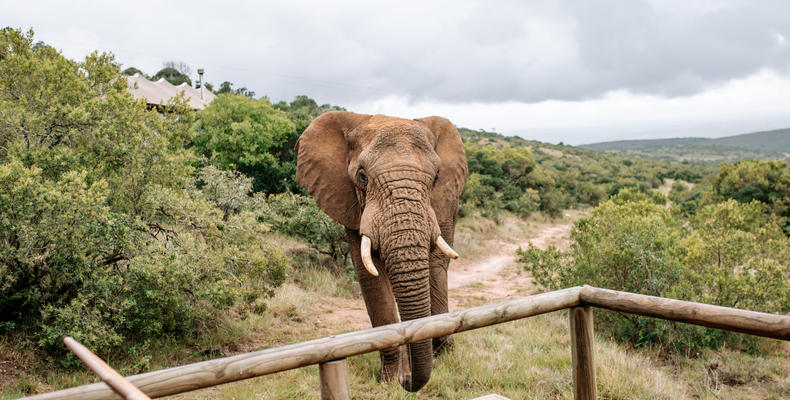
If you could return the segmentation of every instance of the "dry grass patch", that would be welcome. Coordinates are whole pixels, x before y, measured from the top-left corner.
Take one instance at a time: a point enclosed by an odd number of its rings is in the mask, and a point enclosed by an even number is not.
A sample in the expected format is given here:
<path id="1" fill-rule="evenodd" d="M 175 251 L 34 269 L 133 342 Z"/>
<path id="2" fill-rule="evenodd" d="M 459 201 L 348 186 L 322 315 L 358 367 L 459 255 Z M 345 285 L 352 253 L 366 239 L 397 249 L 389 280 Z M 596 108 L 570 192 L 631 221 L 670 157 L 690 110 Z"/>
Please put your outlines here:
<path id="1" fill-rule="evenodd" d="M 790 343 L 765 340 L 765 344 L 773 348 L 758 354 L 749 354 L 725 348 L 718 350 L 706 350 L 695 358 L 678 357 L 671 359 L 667 367 L 683 381 L 689 382 L 691 397 L 708 400 L 719 399 L 744 399 L 755 400 L 769 399 L 774 400 L 790 398 Z"/>
<path id="2" fill-rule="evenodd" d="M 349 359 L 351 393 L 353 399 L 468 399 L 494 392 L 515 399 L 572 399 L 568 324 L 566 312 L 559 312 L 455 335 L 456 347 L 436 359 L 431 381 L 417 394 L 406 393 L 397 383 L 378 384 L 375 377 L 379 367 L 378 355 L 373 353 Z M 597 340 L 598 381 L 599 391 L 606 398 L 629 399 L 678 399 L 687 398 L 682 382 L 677 382 L 650 364 L 646 357 L 626 353 L 615 345 Z M 313 366 L 223 386 L 213 393 L 224 399 L 273 399 L 316 398 L 319 386 L 317 367 Z M 194 393 L 183 398 L 204 398 L 205 393 Z"/>
<path id="3" fill-rule="evenodd" d="M 492 242 L 514 242 L 534 235 L 540 228 L 553 222 L 550 218 L 539 214 L 535 214 L 527 219 L 521 218 L 513 214 L 502 211 L 499 216 L 498 221 L 478 215 L 468 216 L 460 219 L 457 223 L 454 238 L 454 248 L 462 258 L 475 258 L 487 256 L 498 252 L 498 246 L 492 245 Z"/>

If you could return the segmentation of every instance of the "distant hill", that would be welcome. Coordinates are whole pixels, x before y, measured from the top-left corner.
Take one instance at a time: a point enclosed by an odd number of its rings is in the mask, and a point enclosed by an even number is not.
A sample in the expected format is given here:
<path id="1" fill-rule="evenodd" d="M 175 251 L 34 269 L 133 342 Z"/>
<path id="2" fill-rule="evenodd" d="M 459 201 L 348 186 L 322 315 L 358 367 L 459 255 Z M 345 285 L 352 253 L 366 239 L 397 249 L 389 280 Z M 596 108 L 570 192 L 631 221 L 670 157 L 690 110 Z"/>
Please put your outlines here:
<path id="1" fill-rule="evenodd" d="M 533 155 L 537 165 L 558 181 L 574 182 L 578 185 L 582 182 L 590 182 L 610 188 L 616 186 L 638 186 L 640 182 L 650 181 L 650 177 L 681 179 L 691 182 L 697 182 L 705 175 L 718 171 L 718 165 L 693 162 L 682 163 L 672 159 L 666 160 L 647 159 L 643 157 L 635 157 L 623 154 L 596 150 L 575 146 L 549 143 L 526 139 L 516 136 L 505 136 L 498 133 L 459 127 L 459 132 L 464 143 L 482 147 L 492 146 L 496 148 L 508 147 L 529 149 Z M 662 183 L 654 181 L 648 187 L 655 189 Z"/>
<path id="2" fill-rule="evenodd" d="M 580 147 L 592 150 L 614 152 L 629 156 L 636 157 L 680 161 L 703 161 L 716 162 L 727 161 L 732 162 L 747 159 L 774 159 L 790 161 L 790 129 L 776 130 L 744 134 L 713 139 L 705 138 L 681 138 L 646 140 L 629 140 L 605 142 L 582 145 Z"/>

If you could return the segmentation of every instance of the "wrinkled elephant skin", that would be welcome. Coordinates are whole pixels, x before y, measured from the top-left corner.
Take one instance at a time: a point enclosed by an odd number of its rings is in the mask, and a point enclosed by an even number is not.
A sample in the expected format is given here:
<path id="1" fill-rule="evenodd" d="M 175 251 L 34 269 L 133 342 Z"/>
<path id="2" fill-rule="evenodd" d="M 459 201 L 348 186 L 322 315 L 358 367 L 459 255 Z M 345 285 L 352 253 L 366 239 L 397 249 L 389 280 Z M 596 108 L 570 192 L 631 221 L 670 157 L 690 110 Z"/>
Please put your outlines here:
<path id="1" fill-rule="evenodd" d="M 322 115 L 312 122 L 297 142 L 297 181 L 310 192 L 320 207 L 331 217 L 346 227 L 353 262 L 372 325 L 377 326 L 448 312 L 447 285 L 448 258 L 457 256 L 451 248 L 460 196 L 467 177 L 467 163 L 459 133 L 447 119 L 432 117 L 410 120 L 379 115 L 366 115 L 334 110 Z M 417 391 L 428 382 L 432 366 L 433 352 L 451 344 L 450 338 L 446 337 L 381 351 L 382 368 L 379 377 L 384 380 L 398 379 L 406 390 Z"/>

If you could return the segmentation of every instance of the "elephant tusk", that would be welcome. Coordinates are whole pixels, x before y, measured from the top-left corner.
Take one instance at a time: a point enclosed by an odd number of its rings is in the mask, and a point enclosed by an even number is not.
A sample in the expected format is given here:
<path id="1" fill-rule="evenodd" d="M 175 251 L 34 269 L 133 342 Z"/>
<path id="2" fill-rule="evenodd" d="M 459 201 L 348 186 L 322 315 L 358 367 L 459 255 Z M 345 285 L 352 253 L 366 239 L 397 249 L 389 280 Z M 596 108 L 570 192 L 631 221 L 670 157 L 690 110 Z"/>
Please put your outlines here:
<path id="1" fill-rule="evenodd" d="M 457 253 L 451 248 L 441 236 L 438 236 L 436 240 L 436 246 L 446 255 L 452 259 L 456 259 L 459 257 Z"/>
<path id="2" fill-rule="evenodd" d="M 371 241 L 369 237 L 362 235 L 361 244 L 361 256 L 363 264 L 365 268 L 370 274 L 374 276 L 378 276 L 379 274 L 373 262 L 371 254 Z"/>

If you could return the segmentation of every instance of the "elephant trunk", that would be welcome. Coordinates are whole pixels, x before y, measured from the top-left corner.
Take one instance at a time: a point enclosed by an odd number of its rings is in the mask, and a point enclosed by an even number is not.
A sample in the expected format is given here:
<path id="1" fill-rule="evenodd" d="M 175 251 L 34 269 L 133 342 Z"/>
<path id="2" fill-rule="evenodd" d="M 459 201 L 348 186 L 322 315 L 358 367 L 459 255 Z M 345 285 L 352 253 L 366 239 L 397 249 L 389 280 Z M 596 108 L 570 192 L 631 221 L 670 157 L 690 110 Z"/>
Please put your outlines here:
<path id="1" fill-rule="evenodd" d="M 391 235 L 386 239 L 382 241 L 382 253 L 386 254 L 384 262 L 387 269 L 402 322 L 431 316 L 429 269 L 428 257 L 429 253 L 429 237 L 426 233 L 415 230 L 405 229 Z M 432 367 L 432 341 L 429 339 L 407 345 L 411 372 L 411 381 L 401 382 L 404 389 L 414 392 L 423 387 L 429 380 Z"/>

